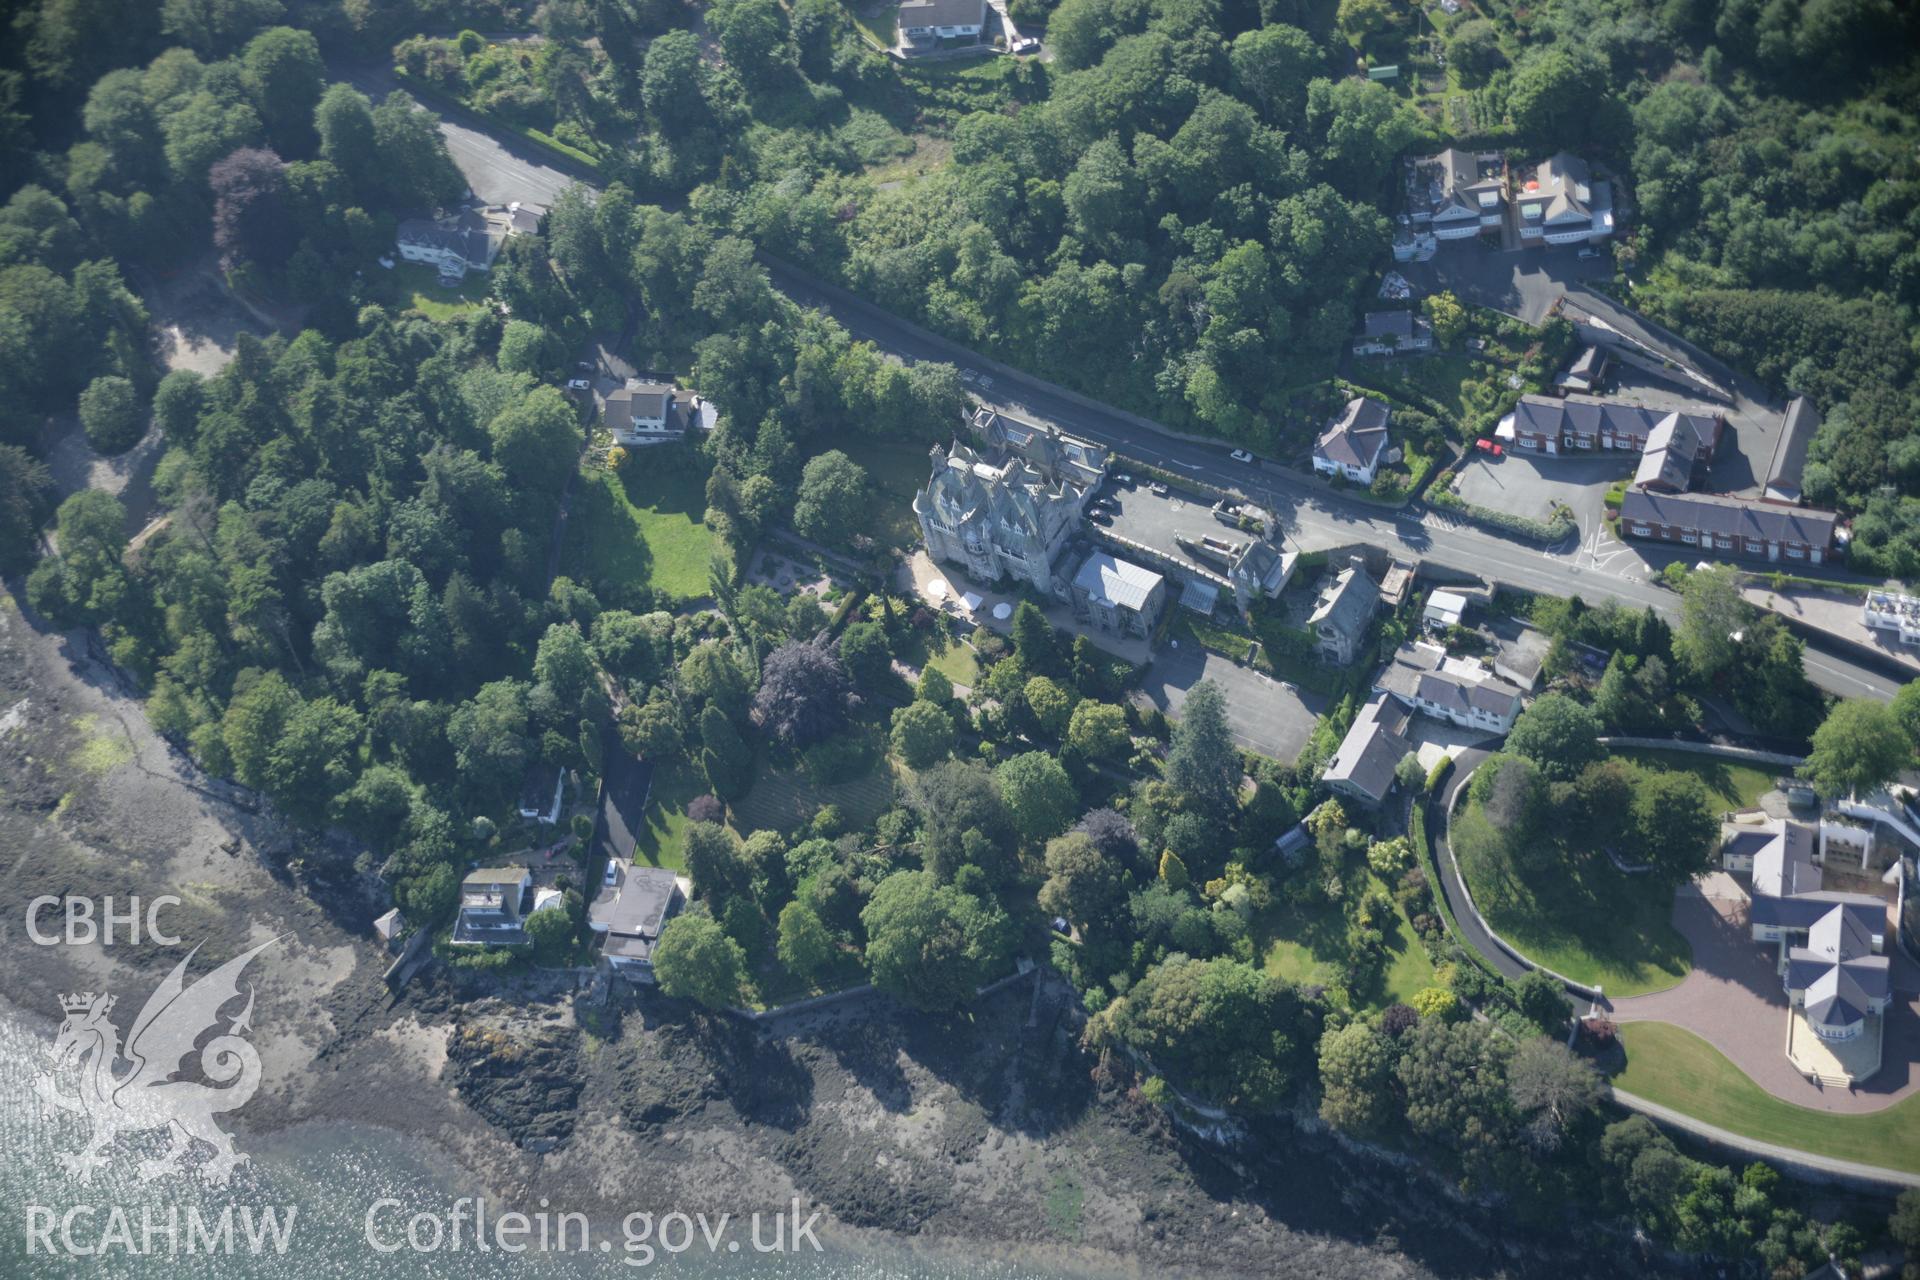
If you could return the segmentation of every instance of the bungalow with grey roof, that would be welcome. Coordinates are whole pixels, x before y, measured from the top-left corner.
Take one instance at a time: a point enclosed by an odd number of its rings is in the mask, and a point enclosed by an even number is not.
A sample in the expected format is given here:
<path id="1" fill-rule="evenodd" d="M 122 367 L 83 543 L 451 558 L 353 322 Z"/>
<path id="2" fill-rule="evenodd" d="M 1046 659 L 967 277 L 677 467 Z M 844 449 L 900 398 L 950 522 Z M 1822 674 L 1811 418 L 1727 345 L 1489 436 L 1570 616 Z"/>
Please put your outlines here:
<path id="1" fill-rule="evenodd" d="M 930 51 L 940 46 L 940 42 L 952 40 L 978 40 L 986 27 L 987 0 L 902 0 L 898 7 L 897 24 L 902 37 L 902 50 L 909 54 Z"/>
<path id="2" fill-rule="evenodd" d="M 1563 394 L 1573 393 L 1588 394 L 1596 393 L 1604 383 L 1610 361 L 1609 355 L 1604 347 L 1591 345 L 1586 347 L 1556 379 L 1555 386 Z"/>
<path id="3" fill-rule="evenodd" d="M 1764 502 L 1796 506 L 1802 499 L 1802 482 L 1810 445 L 1821 424 L 1819 411 L 1806 396 L 1798 396 L 1791 401 L 1783 414 L 1781 430 L 1770 458 L 1762 496 Z"/>
<path id="4" fill-rule="evenodd" d="M 1433 345 L 1432 325 L 1426 318 L 1407 310 L 1370 311 L 1364 315 L 1362 332 L 1353 343 L 1352 350 L 1356 356 L 1389 355 L 1399 352 L 1430 350 Z"/>

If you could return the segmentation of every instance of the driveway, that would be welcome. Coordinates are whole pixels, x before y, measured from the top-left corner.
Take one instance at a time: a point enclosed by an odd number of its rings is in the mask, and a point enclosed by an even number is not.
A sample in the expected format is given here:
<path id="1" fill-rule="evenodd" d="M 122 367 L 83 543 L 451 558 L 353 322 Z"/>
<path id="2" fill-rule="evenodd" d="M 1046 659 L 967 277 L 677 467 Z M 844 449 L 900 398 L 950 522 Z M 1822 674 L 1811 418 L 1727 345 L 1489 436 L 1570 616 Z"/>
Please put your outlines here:
<path id="1" fill-rule="evenodd" d="M 1613 273 L 1611 254 L 1604 250 L 1597 258 L 1580 260 L 1577 246 L 1536 247 L 1512 251 L 1500 250 L 1493 241 L 1442 241 L 1434 257 L 1426 262 L 1396 264 L 1395 268 L 1414 286 L 1417 296 L 1451 290 L 1460 300 L 1506 313 L 1532 325 L 1539 325 L 1572 284 L 1588 279 L 1604 279 Z"/>
<path id="2" fill-rule="evenodd" d="M 1774 968 L 1772 947 L 1751 940 L 1748 894 L 1742 883 L 1726 873 L 1713 873 L 1676 893 L 1672 923 L 1692 946 L 1694 968 L 1679 985 L 1668 990 L 1614 1001 L 1611 1017 L 1618 1021 L 1659 1021 L 1679 1026 L 1707 1040 L 1768 1093 L 1799 1106 L 1836 1113 L 1865 1113 L 1880 1110 L 1920 1090 L 1920 977 L 1911 961 L 1893 946 L 1895 998 L 1883 1023 L 1882 1067 L 1875 1075 L 1847 1090 L 1823 1086 L 1800 1075 L 1785 1055 L 1787 1000 Z"/>
<path id="3" fill-rule="evenodd" d="M 1485 507 L 1536 520 L 1547 520 L 1556 502 L 1572 508 L 1584 529 L 1590 528 L 1599 517 L 1607 487 L 1632 473 L 1633 458 L 1619 453 L 1595 458 L 1561 458 L 1541 459 L 1511 450 L 1498 459 L 1476 450 L 1459 471 L 1455 489 L 1466 500 Z"/>
<path id="4" fill-rule="evenodd" d="M 1319 716 L 1328 708 L 1326 698 L 1303 690 L 1295 690 L 1279 680 L 1189 643 L 1178 648 L 1163 645 L 1144 674 L 1141 689 L 1156 707 L 1176 720 L 1187 693 L 1203 679 L 1213 679 L 1224 692 L 1229 726 L 1238 745 L 1283 762 L 1292 762 L 1307 742 Z"/>

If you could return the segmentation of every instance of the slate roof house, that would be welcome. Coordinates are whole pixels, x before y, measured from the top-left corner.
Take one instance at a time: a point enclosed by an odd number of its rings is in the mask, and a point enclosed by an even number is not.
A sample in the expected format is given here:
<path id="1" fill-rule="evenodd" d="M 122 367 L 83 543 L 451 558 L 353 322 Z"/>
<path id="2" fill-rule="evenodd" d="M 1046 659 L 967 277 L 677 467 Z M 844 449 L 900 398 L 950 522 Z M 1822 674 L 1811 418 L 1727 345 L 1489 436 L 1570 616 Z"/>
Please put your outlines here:
<path id="1" fill-rule="evenodd" d="M 1700 466 L 1711 461 L 1719 446 L 1726 420 L 1718 415 L 1658 411 L 1630 404 L 1575 395 L 1560 398 L 1532 394 L 1520 397 L 1513 414 L 1514 442 L 1516 448 L 1549 455 L 1605 449 L 1644 452 L 1655 438 L 1657 428 L 1671 420 L 1669 430 L 1659 436 L 1660 446 L 1685 450 Z"/>
<path id="2" fill-rule="evenodd" d="M 1819 411 L 1807 397 L 1799 396 L 1790 401 L 1783 415 L 1782 428 L 1770 459 L 1762 496 L 1763 501 L 1795 506 L 1802 500 L 1802 483 L 1809 447 L 1821 424 Z"/>
<path id="3" fill-rule="evenodd" d="M 1326 475 L 1341 475 L 1358 484 L 1370 485 L 1387 444 L 1390 410 L 1385 403 L 1363 395 L 1349 401 L 1340 416 L 1330 422 L 1317 439 L 1313 453 L 1314 471 Z"/>
<path id="4" fill-rule="evenodd" d="M 1264 538 L 1252 538 L 1241 553 L 1231 561 L 1228 575 L 1243 613 L 1249 613 L 1255 600 L 1279 596 L 1291 576 L 1298 557 L 1295 553 L 1282 551 Z"/>
<path id="5" fill-rule="evenodd" d="M 1725 552 L 1745 557 L 1823 564 L 1836 557 L 1838 517 L 1834 513 L 1767 504 L 1745 499 L 1705 494 L 1658 494 L 1638 487 L 1627 490 L 1620 508 L 1619 528 L 1626 536 Z"/>
<path id="6" fill-rule="evenodd" d="M 698 395 L 690 395 L 667 383 L 629 378 L 623 386 L 607 394 L 602 402 L 602 423 L 611 432 L 616 443 L 631 447 L 679 440 L 696 428 L 711 429 L 717 420 L 717 413 L 712 404 Z"/>
<path id="7" fill-rule="evenodd" d="M 1476 153 L 1450 148 L 1435 155 L 1415 158 L 1410 162 L 1409 189 L 1409 215 L 1414 224 L 1429 225 L 1436 240 L 1468 239 L 1484 232 L 1500 230 L 1506 207 L 1506 163 L 1501 152 Z"/>
<path id="8" fill-rule="evenodd" d="M 1374 690 L 1392 695 L 1413 710 L 1468 728 L 1499 734 L 1509 732 L 1522 707 L 1522 690 L 1495 676 L 1476 661 L 1448 657 L 1443 647 L 1420 640 L 1404 643 L 1375 679 Z"/>
<path id="9" fill-rule="evenodd" d="M 1574 393 L 1591 394 L 1597 391 L 1604 382 L 1611 358 L 1604 347 L 1588 345 L 1556 379 L 1555 386 L 1563 394 Z"/>
<path id="10" fill-rule="evenodd" d="M 550 825 L 557 822 L 563 799 L 565 775 L 564 769 L 535 761 L 530 763 L 524 773 L 518 808 L 520 817 Z"/>
<path id="11" fill-rule="evenodd" d="M 941 40 L 978 39 L 985 28 L 987 7 L 986 0 L 900 0 L 897 20 L 904 50 L 910 54 L 937 47 Z"/>
<path id="12" fill-rule="evenodd" d="M 1323 661 L 1335 665 L 1349 665 L 1355 660 L 1379 601 L 1380 590 L 1359 558 L 1355 557 L 1350 566 L 1341 571 L 1321 596 L 1308 621 L 1308 629 L 1314 638 Z"/>
<path id="13" fill-rule="evenodd" d="M 988 584 L 1009 576 L 1055 599 L 1071 599 L 1069 582 L 1060 566 L 1066 546 L 1077 532 L 1086 502 L 1106 472 L 1106 450 L 1046 428 L 1018 424 L 983 409 L 973 422 L 980 449 L 956 439 L 950 449 L 935 444 L 930 453 L 931 473 L 927 486 L 916 495 L 913 507 L 931 558 L 960 565 L 977 581 Z"/>
<path id="14" fill-rule="evenodd" d="M 1869 1075 L 1879 1066 L 1881 1021 L 1890 1001 L 1890 965 L 1886 952 L 1887 904 L 1874 896 L 1823 889 L 1823 867 L 1842 855 L 1865 866 L 1872 837 L 1860 828 L 1824 821 L 1817 824 L 1770 818 L 1755 822 L 1729 822 L 1722 827 L 1722 867 L 1752 874 L 1750 921 L 1753 940 L 1774 944 L 1778 950 L 1777 969 L 1790 1006 L 1787 1053 L 1804 1073 L 1845 1085 Z"/>
<path id="15" fill-rule="evenodd" d="M 1353 343 L 1352 350 L 1355 355 L 1388 355 L 1400 352 L 1429 350 L 1433 345 L 1431 323 L 1424 317 L 1405 310 L 1367 312 L 1364 317 L 1362 332 Z"/>
<path id="16" fill-rule="evenodd" d="M 508 237 L 536 233 L 545 212 L 535 206 L 514 202 L 507 205 L 491 205 L 466 208 L 447 216 L 436 218 L 413 218 L 402 221 L 396 229 L 396 247 L 402 260 L 427 263 L 436 267 L 443 281 L 458 282 L 469 271 L 488 271 Z"/>
<path id="17" fill-rule="evenodd" d="M 1072 581 L 1072 602 L 1075 615 L 1100 629 L 1116 634 L 1148 638 L 1163 609 L 1168 595 L 1163 575 L 1099 550 L 1088 555 Z"/>
<path id="18" fill-rule="evenodd" d="M 1363 706 L 1321 776 L 1328 788 L 1372 808 L 1383 802 L 1394 785 L 1396 766 L 1415 747 L 1404 734 L 1413 713 L 1408 706 L 1385 692 L 1376 692 Z"/>
<path id="19" fill-rule="evenodd" d="M 1520 240 L 1557 245 L 1596 243 L 1613 234 L 1612 190 L 1607 182 L 1592 180 L 1587 162 L 1563 151 L 1541 162 L 1523 182 L 1514 199 Z"/>

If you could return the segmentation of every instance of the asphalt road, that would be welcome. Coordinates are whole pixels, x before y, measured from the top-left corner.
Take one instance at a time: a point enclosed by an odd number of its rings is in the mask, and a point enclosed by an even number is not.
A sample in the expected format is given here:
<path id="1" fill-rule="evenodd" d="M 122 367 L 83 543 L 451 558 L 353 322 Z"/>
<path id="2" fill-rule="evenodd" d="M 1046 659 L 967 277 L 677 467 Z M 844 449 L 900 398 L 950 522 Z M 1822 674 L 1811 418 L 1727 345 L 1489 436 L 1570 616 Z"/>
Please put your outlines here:
<path id="1" fill-rule="evenodd" d="M 762 257 L 774 285 L 797 302 L 833 314 L 849 331 L 902 360 L 943 362 L 992 373 L 993 385 L 985 401 L 1015 416 L 1047 422 L 1168 470 L 1241 491 L 1276 514 L 1290 539 L 1316 543 L 1366 542 L 1443 567 L 1494 578 L 1524 590 L 1556 595 L 1577 594 L 1592 603 L 1611 598 L 1636 609 L 1650 605 L 1664 615 L 1676 613 L 1677 596 L 1650 581 L 1644 561 L 1604 545 L 1595 533 L 1546 550 L 1520 545 L 1437 512 L 1392 512 L 1336 494 L 1303 475 L 1271 466 L 1250 467 L 1230 461 L 1227 445 L 1178 436 L 1131 414 L 1070 395 L 1053 384 L 990 360 L 843 291 L 825 289 L 790 265 Z M 479 197 L 491 201 L 525 200 L 550 205 L 575 179 L 514 139 L 485 132 L 471 117 L 437 106 L 450 152 Z M 1891 698 L 1899 683 L 1845 657 L 1808 647 L 1806 665 L 1813 683 L 1839 696 Z M 363 66 L 334 72 L 377 100 L 399 86 L 389 69 Z M 1599 300 L 1583 297 L 1582 301 L 1625 329 L 1633 318 Z"/>
<path id="2" fill-rule="evenodd" d="M 446 139 L 449 153 L 475 193 L 483 202 L 505 204 L 516 200 L 552 208 L 560 192 L 577 180 L 549 164 L 544 153 L 508 134 L 495 135 L 476 127 L 477 122 L 438 102 L 427 105 L 441 117 L 441 131 Z M 377 103 L 401 87 L 389 68 L 375 65 L 333 69 L 333 77 L 346 81 Z"/>
<path id="3" fill-rule="evenodd" d="M 1428 810 L 1428 832 L 1434 843 L 1434 861 L 1440 873 L 1438 888 L 1453 917 L 1455 933 L 1503 977 L 1511 981 L 1524 976 L 1530 968 L 1500 946 L 1483 926 L 1479 917 L 1469 906 L 1455 858 L 1449 846 L 1447 818 L 1461 789 L 1469 782 L 1472 774 L 1492 753 L 1489 749 L 1469 748 L 1455 756 L 1454 769 L 1439 799 Z"/>

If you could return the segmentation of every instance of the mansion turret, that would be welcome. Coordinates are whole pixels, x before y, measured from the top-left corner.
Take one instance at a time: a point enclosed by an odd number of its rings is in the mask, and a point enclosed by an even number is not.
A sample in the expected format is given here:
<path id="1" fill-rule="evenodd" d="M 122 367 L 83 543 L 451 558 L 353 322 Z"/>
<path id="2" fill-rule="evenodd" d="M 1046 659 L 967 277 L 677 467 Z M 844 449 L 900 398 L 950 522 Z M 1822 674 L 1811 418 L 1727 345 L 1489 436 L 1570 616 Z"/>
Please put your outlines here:
<path id="1" fill-rule="evenodd" d="M 981 408 L 970 421 L 972 442 L 957 438 L 950 449 L 936 444 L 931 451 L 931 473 L 927 486 L 915 497 L 914 508 L 928 552 L 935 559 L 963 566 L 968 576 L 987 584 L 1009 576 L 1050 597 L 1068 597 L 1062 554 L 1081 528 L 1081 512 L 1106 473 L 1107 450 L 1050 428 L 1014 422 Z"/>

